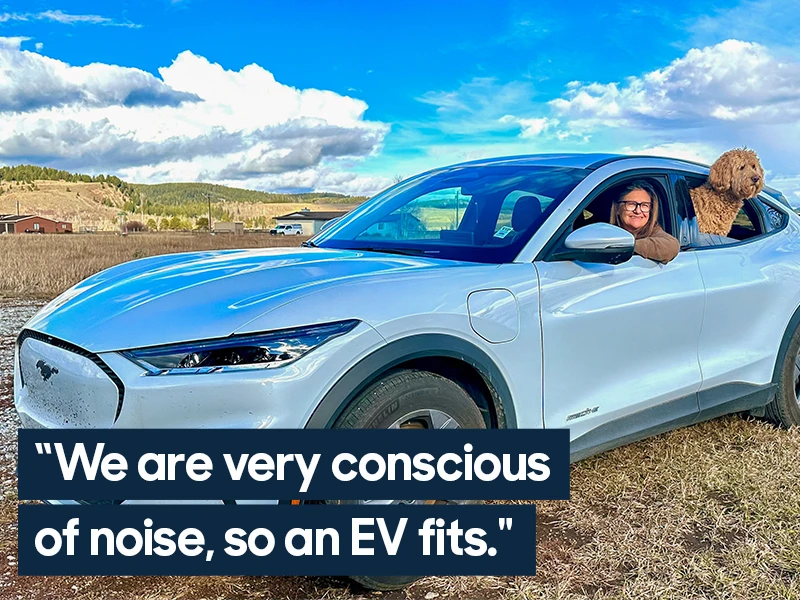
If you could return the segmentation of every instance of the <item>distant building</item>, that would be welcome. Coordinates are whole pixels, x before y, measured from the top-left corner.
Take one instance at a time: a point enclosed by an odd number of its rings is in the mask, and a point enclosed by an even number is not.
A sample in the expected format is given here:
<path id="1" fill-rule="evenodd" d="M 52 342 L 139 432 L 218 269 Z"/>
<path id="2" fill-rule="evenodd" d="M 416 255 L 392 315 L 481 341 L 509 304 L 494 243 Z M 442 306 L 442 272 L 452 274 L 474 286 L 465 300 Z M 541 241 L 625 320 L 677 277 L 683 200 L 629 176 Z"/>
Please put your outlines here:
<path id="1" fill-rule="evenodd" d="M 346 214 L 346 211 L 311 211 L 307 209 L 276 217 L 275 220 L 278 225 L 285 224 L 285 225 L 297 223 L 302 225 L 304 235 L 311 235 L 316 234 L 320 230 L 324 223 L 340 217 Z"/>
<path id="2" fill-rule="evenodd" d="M 217 222 L 213 224 L 213 231 L 216 233 L 221 233 L 244 234 L 244 226 L 243 222 Z"/>
<path id="3" fill-rule="evenodd" d="M 396 240 L 406 238 L 415 238 L 424 233 L 426 229 L 422 222 L 416 217 L 407 213 L 397 213 L 388 215 L 368 228 L 363 233 L 370 238 L 376 238 L 383 237 Z M 455 234 L 458 232 L 447 232 Z"/>
<path id="4" fill-rule="evenodd" d="M 9 233 L 72 233 L 72 223 L 59 221 L 32 215 L 4 215 L 0 214 L 0 234 Z"/>

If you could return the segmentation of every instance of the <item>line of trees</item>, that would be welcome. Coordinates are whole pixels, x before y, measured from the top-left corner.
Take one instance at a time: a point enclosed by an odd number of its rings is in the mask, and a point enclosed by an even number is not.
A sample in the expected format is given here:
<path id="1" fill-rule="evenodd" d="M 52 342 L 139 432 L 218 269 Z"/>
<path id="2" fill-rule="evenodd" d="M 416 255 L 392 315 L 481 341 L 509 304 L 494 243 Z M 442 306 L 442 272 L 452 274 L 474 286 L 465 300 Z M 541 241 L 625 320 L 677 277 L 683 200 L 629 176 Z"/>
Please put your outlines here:
<path id="1" fill-rule="evenodd" d="M 346 196 L 342 194 L 315 192 L 297 194 L 279 193 L 272 193 L 205 183 L 167 183 L 154 185 L 140 184 L 132 185 L 146 201 L 166 206 L 180 206 L 195 203 L 202 203 L 207 205 L 207 197 L 211 198 L 212 202 L 226 201 L 248 203 L 291 203 L 302 202 L 313 203 L 317 202 L 328 203 L 362 203 L 367 198 Z"/>

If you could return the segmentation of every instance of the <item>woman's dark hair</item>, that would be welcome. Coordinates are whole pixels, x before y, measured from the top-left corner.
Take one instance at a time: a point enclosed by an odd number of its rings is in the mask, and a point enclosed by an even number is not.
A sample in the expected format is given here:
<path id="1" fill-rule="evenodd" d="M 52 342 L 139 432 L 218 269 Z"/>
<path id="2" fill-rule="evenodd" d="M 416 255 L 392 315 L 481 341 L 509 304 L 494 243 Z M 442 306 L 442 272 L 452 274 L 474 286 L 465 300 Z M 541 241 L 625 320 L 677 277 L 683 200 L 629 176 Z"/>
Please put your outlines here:
<path id="1" fill-rule="evenodd" d="M 658 224 L 658 212 L 659 204 L 658 197 L 652 185 L 644 180 L 633 180 L 622 192 L 619 197 L 612 205 L 610 219 L 611 224 L 622 227 L 623 223 L 620 214 L 620 204 L 625 197 L 631 192 L 638 190 L 645 191 L 649 196 L 651 203 L 651 208 L 648 221 L 641 229 L 636 232 L 635 238 L 642 238 L 651 236 L 655 228 Z"/>

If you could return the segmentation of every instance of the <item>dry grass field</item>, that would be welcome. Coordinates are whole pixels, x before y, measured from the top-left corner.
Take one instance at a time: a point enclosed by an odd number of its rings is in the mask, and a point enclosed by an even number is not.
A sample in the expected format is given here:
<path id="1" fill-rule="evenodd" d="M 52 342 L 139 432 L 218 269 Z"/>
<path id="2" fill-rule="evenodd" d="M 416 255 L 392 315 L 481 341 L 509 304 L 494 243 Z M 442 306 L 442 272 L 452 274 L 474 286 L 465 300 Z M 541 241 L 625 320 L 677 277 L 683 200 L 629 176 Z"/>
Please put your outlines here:
<path id="1" fill-rule="evenodd" d="M 0 600 L 217 600 L 320 599 L 505 600 L 550 599 L 554 600 L 751 599 L 800 600 L 800 429 L 783 430 L 763 421 L 732 416 L 665 434 L 582 461 L 571 468 L 571 501 L 537 503 L 536 577 L 429 577 L 405 590 L 381 594 L 352 587 L 346 581 L 328 578 L 182 577 L 111 578 L 85 577 L 17 577 L 16 572 L 16 425 L 11 394 L 11 360 L 14 338 L 21 326 L 44 301 L 79 279 L 116 262 L 156 253 L 220 247 L 297 243 L 294 239 L 271 240 L 268 236 L 185 236 L 160 234 L 156 236 L 0 236 L 0 305 Z"/>
<path id="2" fill-rule="evenodd" d="M 268 234 L 247 234 L 243 235 L 195 233 L 145 233 L 122 236 L 114 234 L 54 235 L 0 235 L 0 298 L 52 298 L 71 286 L 91 275 L 116 264 L 153 255 L 214 249 L 249 248 L 284 246 L 296 246 L 307 238 L 299 236 L 272 236 Z"/>

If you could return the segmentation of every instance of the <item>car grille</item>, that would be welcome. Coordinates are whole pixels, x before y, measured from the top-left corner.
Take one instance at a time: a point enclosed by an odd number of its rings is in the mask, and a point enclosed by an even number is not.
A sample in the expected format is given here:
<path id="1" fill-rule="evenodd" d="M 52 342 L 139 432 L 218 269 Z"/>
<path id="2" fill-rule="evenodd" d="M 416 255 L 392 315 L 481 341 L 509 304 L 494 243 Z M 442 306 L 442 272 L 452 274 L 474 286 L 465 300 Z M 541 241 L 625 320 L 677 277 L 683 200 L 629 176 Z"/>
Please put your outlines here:
<path id="1" fill-rule="evenodd" d="M 109 367 L 95 355 L 73 345 L 26 329 L 18 338 L 20 374 L 22 386 L 21 400 L 24 404 L 25 412 L 46 427 L 61 428 L 86 428 L 109 427 L 115 422 L 121 409 L 124 392 L 122 383 Z"/>

